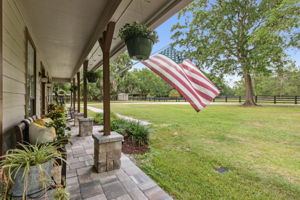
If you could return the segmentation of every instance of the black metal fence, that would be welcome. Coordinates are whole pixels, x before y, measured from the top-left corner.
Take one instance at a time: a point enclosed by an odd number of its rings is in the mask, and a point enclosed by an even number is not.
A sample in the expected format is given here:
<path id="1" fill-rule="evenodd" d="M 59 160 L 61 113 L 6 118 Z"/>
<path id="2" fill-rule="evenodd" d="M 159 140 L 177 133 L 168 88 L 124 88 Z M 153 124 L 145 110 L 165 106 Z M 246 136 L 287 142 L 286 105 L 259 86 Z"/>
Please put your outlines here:
<path id="1" fill-rule="evenodd" d="M 282 104 L 298 104 L 298 100 L 300 103 L 300 96 L 255 96 L 254 98 L 256 103 L 263 103 Z M 130 102 L 131 101 L 143 101 L 162 102 L 185 102 L 186 100 L 182 97 L 129 97 Z M 245 98 L 242 96 L 218 96 L 212 101 L 215 102 L 236 103 L 240 103 L 244 102 Z"/>
<path id="2" fill-rule="evenodd" d="M 300 96 L 254 96 L 255 102 L 258 103 L 281 104 L 300 104 Z M 158 102 L 186 102 L 186 100 L 182 97 L 134 97 L 130 96 L 128 100 L 131 101 L 139 101 Z M 234 103 L 243 103 L 246 99 L 242 96 L 217 96 L 213 101 L 213 102 Z M 70 99 L 69 97 L 65 97 L 64 99 L 66 103 L 70 103 Z M 111 98 L 111 101 L 117 101 L 117 98 Z M 96 101 L 102 102 L 102 99 L 98 100 Z"/>

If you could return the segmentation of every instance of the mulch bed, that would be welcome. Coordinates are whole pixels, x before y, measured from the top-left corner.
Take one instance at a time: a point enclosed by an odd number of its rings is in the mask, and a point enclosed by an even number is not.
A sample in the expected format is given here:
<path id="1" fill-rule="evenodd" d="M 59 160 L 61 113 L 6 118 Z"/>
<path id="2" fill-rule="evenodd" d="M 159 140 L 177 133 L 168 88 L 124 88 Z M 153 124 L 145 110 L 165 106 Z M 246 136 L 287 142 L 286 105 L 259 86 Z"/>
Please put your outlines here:
<path id="1" fill-rule="evenodd" d="M 125 139 L 125 141 L 123 143 L 122 148 L 122 152 L 126 154 L 142 154 L 148 152 L 150 150 L 147 146 L 143 145 L 139 146 L 133 143 L 131 140 Z"/>

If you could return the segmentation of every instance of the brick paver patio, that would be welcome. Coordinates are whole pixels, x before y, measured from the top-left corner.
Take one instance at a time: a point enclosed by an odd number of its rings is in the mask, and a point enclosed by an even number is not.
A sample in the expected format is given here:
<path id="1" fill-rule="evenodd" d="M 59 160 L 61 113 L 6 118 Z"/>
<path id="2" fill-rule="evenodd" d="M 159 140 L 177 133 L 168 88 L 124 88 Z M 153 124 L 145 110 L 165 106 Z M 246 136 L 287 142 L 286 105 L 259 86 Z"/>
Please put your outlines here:
<path id="1" fill-rule="evenodd" d="M 71 195 L 71 199 L 76 200 L 86 199 L 87 200 L 163 200 L 168 200 L 173 199 L 165 192 L 151 179 L 132 162 L 124 153 L 121 158 L 121 169 L 98 174 L 93 167 L 94 142 L 92 136 L 78 137 L 78 127 L 72 127 L 72 136 L 70 140 L 73 145 L 67 145 L 68 160 L 67 175 L 67 188 Z M 98 131 L 103 128 L 99 126 L 94 126 L 94 131 Z"/>

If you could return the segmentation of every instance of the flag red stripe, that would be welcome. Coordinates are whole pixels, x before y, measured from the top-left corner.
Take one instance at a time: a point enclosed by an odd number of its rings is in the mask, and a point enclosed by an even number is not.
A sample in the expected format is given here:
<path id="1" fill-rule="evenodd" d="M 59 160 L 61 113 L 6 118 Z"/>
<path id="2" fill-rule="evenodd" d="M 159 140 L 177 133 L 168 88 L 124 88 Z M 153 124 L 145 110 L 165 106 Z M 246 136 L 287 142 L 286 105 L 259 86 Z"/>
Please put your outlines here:
<path id="1" fill-rule="evenodd" d="M 188 90 L 189 90 L 192 95 L 198 100 L 200 104 L 204 107 L 206 106 L 206 104 L 202 102 L 202 101 L 198 95 L 197 93 L 192 86 L 190 82 L 184 73 L 181 71 L 180 66 L 175 66 L 178 64 L 174 63 L 176 64 L 170 62 L 166 59 L 162 58 L 158 56 L 154 56 L 151 58 L 148 59 L 150 60 L 162 68 L 168 73 L 172 76 L 178 81 Z M 182 75 L 183 79 L 181 78 L 173 72 L 173 71 L 159 63 L 158 61 L 154 60 L 153 59 L 153 58 L 157 58 L 158 59 L 162 62 L 168 65 L 169 66 L 171 66 L 176 69 L 177 72 Z"/>
<path id="2" fill-rule="evenodd" d="M 215 92 L 216 90 L 216 94 L 217 96 L 220 92 L 216 86 L 198 69 L 196 65 L 194 65 L 191 61 L 187 60 L 184 60 L 183 65 L 186 67 L 184 68 L 190 71 L 196 75 L 200 76 L 201 77 L 207 81 L 207 82 L 211 84 L 211 90 L 212 88 Z M 188 62 L 193 68 L 190 67 L 184 64 L 186 62 Z"/>
<path id="3" fill-rule="evenodd" d="M 147 61 L 143 61 L 141 62 L 157 74 L 167 82 L 173 87 L 191 104 L 194 109 L 198 112 L 200 111 L 200 109 L 193 101 L 183 90 L 170 80 L 164 75 L 157 70 L 151 66 L 152 65 L 146 62 Z"/>
<path id="4" fill-rule="evenodd" d="M 166 57 L 162 55 L 158 55 L 156 56 L 152 56 L 155 58 L 159 59 L 169 65 L 176 69 L 178 73 L 180 73 L 184 78 L 186 81 L 188 85 L 192 90 L 193 88 L 193 92 L 195 96 L 196 94 L 196 97 L 202 105 L 203 106 L 205 107 L 207 104 L 203 102 L 204 101 L 200 99 L 204 97 L 199 96 L 198 93 L 192 85 L 191 81 L 189 79 L 184 71 L 181 67 L 179 63 L 179 65 L 174 62 L 171 59 L 169 59 Z M 171 63 L 170 61 L 170 60 L 171 60 Z"/>
<path id="5" fill-rule="evenodd" d="M 196 101 L 203 107 L 207 106 L 200 101 L 199 100 L 198 96 L 192 88 L 188 85 L 181 79 L 171 71 L 158 62 L 150 58 L 148 60 L 153 63 L 160 67 L 160 69 L 161 69 L 166 73 L 173 77 L 178 83 L 179 84 L 183 87 L 189 92 L 191 96 L 190 98 L 194 98 L 194 101 Z M 174 84 L 178 85 L 175 83 L 174 83 Z"/>
<path id="6" fill-rule="evenodd" d="M 204 90 L 203 92 L 207 92 L 211 94 L 206 94 L 213 98 L 219 94 L 220 93 L 216 92 L 216 89 L 214 89 L 202 81 L 197 79 L 194 77 L 190 75 L 190 72 L 185 73 L 187 74 L 188 78 L 192 81 L 191 82 L 196 84 L 197 86 L 202 87 L 203 91 Z M 185 66 L 183 63 L 182 65 L 185 71 L 186 72 L 186 70 L 190 70 L 190 68 Z"/>
<path id="7" fill-rule="evenodd" d="M 194 82 L 199 85 L 214 93 L 216 95 L 218 95 L 219 94 L 219 90 L 213 85 L 210 86 L 205 83 L 202 81 L 197 79 L 189 74 L 187 74 L 191 80 L 193 82 Z M 196 74 L 194 75 L 199 76 L 206 80 L 207 80 L 207 78 L 194 69 L 191 69 L 188 65 L 187 67 L 184 63 L 183 65 L 183 68 L 186 70 L 191 71 L 189 72 Z"/>
<path id="8" fill-rule="evenodd" d="M 202 89 L 198 88 L 203 86 L 201 86 L 202 82 L 198 83 L 199 81 L 195 79 L 196 80 L 191 79 L 191 78 L 187 73 L 188 78 L 190 79 L 192 84 L 194 88 L 197 93 L 208 101 L 212 101 L 216 95 L 214 95 L 212 96 L 204 92 L 207 92 L 207 89 L 209 92 L 213 92 L 209 90 L 209 89 L 203 87 Z M 181 67 L 184 64 L 180 64 Z M 196 83 L 197 85 L 194 84 Z"/>
<path id="9" fill-rule="evenodd" d="M 220 93 L 217 92 L 212 88 L 199 80 L 196 79 L 188 74 L 187 74 L 190 80 L 195 83 L 206 89 L 210 91 L 216 96 Z"/>
<path id="10" fill-rule="evenodd" d="M 187 59 L 185 59 L 184 62 L 187 62 L 191 65 L 198 71 L 199 71 L 199 72 L 202 76 L 204 79 L 205 79 L 214 86 L 216 87 L 213 82 L 208 79 L 200 70 L 196 65 L 189 60 Z"/>
<path id="11" fill-rule="evenodd" d="M 145 65 L 162 78 L 173 87 L 191 104 L 194 109 L 198 112 L 209 104 L 219 93 L 219 91 L 216 87 L 192 62 L 188 60 L 184 60 L 183 64 L 177 64 L 171 59 L 163 55 L 158 54 L 158 55 L 153 56 L 147 60 L 142 62 Z"/>

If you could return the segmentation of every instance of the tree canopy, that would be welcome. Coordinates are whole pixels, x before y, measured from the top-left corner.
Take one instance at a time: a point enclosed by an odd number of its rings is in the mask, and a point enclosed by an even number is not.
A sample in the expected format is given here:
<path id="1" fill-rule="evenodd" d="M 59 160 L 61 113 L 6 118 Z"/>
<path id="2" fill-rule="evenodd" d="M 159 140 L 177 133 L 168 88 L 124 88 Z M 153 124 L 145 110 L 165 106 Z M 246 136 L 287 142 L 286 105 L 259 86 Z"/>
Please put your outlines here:
<path id="1" fill-rule="evenodd" d="M 172 29 L 173 33 L 174 45 L 178 45 L 183 49 L 184 53 L 200 66 L 209 69 L 211 73 L 221 77 L 227 74 L 237 74 L 243 77 L 245 88 L 246 105 L 256 105 L 253 98 L 254 94 L 252 79 L 253 74 L 270 74 L 278 67 L 289 61 L 285 50 L 288 48 L 299 48 L 300 22 L 299 0 L 222 0 L 210 1 L 196 0 L 180 12 L 178 18 L 184 18 L 184 23 L 178 22 Z"/>

